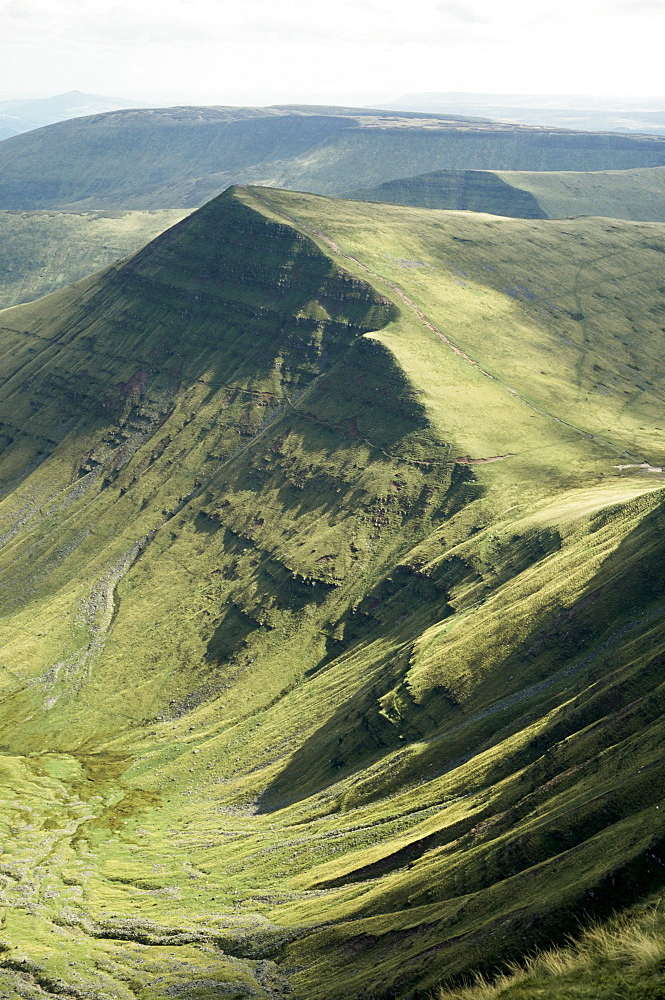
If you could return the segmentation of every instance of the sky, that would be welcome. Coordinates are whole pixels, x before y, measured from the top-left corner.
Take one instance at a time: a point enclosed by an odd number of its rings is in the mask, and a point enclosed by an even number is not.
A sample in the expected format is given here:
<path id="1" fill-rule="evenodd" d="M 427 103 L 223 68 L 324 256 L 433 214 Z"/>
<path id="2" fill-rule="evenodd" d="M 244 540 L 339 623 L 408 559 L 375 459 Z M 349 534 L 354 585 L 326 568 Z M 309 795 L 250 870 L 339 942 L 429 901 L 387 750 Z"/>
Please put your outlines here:
<path id="1" fill-rule="evenodd" d="M 303 103 L 372 104 L 411 93 L 458 91 L 497 93 L 665 96 L 665 0 L 333 0 L 95 0 L 0 0 L 1 59 L 0 98 L 48 96 L 73 90 L 156 103 L 244 104 Z"/>

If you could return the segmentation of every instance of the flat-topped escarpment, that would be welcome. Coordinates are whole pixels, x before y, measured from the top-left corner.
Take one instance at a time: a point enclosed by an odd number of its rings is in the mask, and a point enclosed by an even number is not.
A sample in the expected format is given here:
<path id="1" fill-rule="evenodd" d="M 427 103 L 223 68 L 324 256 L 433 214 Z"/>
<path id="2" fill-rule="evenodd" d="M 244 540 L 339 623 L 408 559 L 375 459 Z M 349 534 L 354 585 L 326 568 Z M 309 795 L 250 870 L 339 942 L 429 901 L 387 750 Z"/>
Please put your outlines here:
<path id="1" fill-rule="evenodd" d="M 0 143 L 0 209 L 28 209 L 62 207 L 143 209 L 197 207 L 233 183 L 251 183 L 307 190 L 332 195 L 434 170 L 602 170 L 665 165 L 665 138 L 650 136 L 567 131 L 448 116 L 345 108 L 289 107 L 274 108 L 210 108 L 132 109 L 56 123 Z"/>
<path id="2" fill-rule="evenodd" d="M 586 215 L 658 222 L 665 221 L 665 167 L 648 167 L 639 169 L 623 170 L 507 171 L 449 170 L 408 177 L 348 193 L 349 198 L 430 208 L 477 211 L 518 218 L 562 218 Z"/>
<path id="3" fill-rule="evenodd" d="M 399 179 L 375 187 L 349 192 L 346 197 L 356 200 L 387 202 L 425 208 L 473 211 L 520 218 L 547 218 L 546 214 L 535 197 L 531 193 L 505 182 L 497 172 L 474 170 L 448 170 Z"/>

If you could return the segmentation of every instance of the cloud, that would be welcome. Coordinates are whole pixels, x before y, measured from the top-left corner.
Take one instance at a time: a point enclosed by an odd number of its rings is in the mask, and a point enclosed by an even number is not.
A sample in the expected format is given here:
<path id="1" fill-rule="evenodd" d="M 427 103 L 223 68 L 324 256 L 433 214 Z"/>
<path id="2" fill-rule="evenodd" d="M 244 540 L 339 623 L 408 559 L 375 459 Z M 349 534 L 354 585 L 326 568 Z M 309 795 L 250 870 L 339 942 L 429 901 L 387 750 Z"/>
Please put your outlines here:
<path id="1" fill-rule="evenodd" d="M 645 16 L 650 17 L 655 14 L 665 15 L 665 5 L 662 0 L 611 0 L 602 5 L 602 10 L 609 15 L 617 14 L 630 17 L 641 17 Z"/>
<path id="2" fill-rule="evenodd" d="M 12 96 L 27 92 L 49 94 L 75 89 L 98 93 L 119 93 L 138 98 L 166 93 L 183 102 L 235 103 L 245 93 L 253 103 L 263 94 L 267 103 L 305 101 L 313 95 L 333 102 L 336 95 L 371 94 L 373 101 L 399 93 L 454 90 L 537 93 L 661 92 L 662 38 L 649 26 L 661 24 L 662 0 L 530 0 L 344 0 L 256 0 L 141 0 L 97 0 L 94 5 L 74 0 L 0 0 L 3 35 L 3 59 L 0 68 L 0 91 Z"/>
<path id="3" fill-rule="evenodd" d="M 443 2 L 435 2 L 434 7 L 440 13 L 451 19 L 471 24 L 485 23 L 489 20 L 487 16 L 479 13 L 475 4 L 463 2 L 458 2 L 458 0 L 443 0 Z"/>
<path id="4" fill-rule="evenodd" d="M 95 8 L 67 3 L 69 18 L 50 18 L 53 29 L 74 38 L 84 38 L 107 51 L 117 45 L 147 51 L 156 47 L 173 47 L 178 50 L 199 45 L 203 53 L 217 46 L 225 51 L 234 45 L 250 50 L 253 46 L 283 45 L 292 50 L 299 46 L 308 48 L 299 54 L 305 59 L 313 49 L 329 51 L 335 44 L 347 52 L 364 48 L 368 55 L 387 46 L 402 47 L 409 44 L 432 45 L 443 39 L 449 44 L 470 39 L 476 26 L 487 19 L 477 14 L 472 4 L 453 0 L 438 3 L 431 0 L 412 0 L 408 8 L 402 3 L 380 3 L 375 0 L 338 0 L 334 9 L 326 3 L 311 3 L 300 0 L 289 0 L 277 8 L 268 0 L 249 0 L 245 4 L 220 7 L 205 0 L 194 0 L 186 6 L 170 3 L 157 7 L 151 2 L 133 6 L 125 4 L 101 4 Z"/>

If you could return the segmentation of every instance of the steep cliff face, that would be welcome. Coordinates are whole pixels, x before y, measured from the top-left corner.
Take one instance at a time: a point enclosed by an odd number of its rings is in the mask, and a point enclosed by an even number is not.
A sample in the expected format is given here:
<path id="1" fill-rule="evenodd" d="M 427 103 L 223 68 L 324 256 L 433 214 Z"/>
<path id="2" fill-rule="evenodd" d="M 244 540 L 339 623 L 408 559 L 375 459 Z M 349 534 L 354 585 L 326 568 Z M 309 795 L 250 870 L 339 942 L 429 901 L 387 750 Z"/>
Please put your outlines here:
<path id="1" fill-rule="evenodd" d="M 11 543 L 13 613 L 35 613 L 35 601 L 51 602 L 54 587 L 63 582 L 69 608 L 42 652 L 46 674 L 53 679 L 52 712 L 75 712 L 86 733 L 100 707 L 84 698 L 89 660 L 98 658 L 112 620 L 117 662 L 130 653 L 138 625 L 132 610 L 123 640 L 124 613 L 115 618 L 115 589 L 140 555 L 139 578 L 153 573 L 151 552 L 161 549 L 160 532 L 169 540 L 175 521 L 192 533 L 210 581 L 192 677 L 175 675 L 177 694 L 184 698 L 192 685 L 221 683 L 216 664 L 274 632 L 277 620 L 313 610 L 351 575 L 378 501 L 367 489 L 366 460 L 350 462 L 349 440 L 368 456 L 375 451 L 387 477 L 393 467 L 426 450 L 427 420 L 385 348 L 361 335 L 389 320 L 396 308 L 363 281 L 344 273 L 297 231 L 263 217 L 229 194 L 153 243 L 146 251 L 99 277 L 24 310 L 4 313 L 5 375 L 0 417 L 6 442 L 2 468 L 4 530 Z M 193 596 L 185 579 L 153 593 L 149 627 L 165 616 L 177 618 Z M 158 655 L 153 640 L 131 653 L 135 668 L 161 657 L 171 671 L 188 631 L 162 632 L 163 647 Z M 163 711 L 173 701 L 158 670 L 136 716 Z M 414 504 L 433 474 L 413 459 Z M 331 455 L 325 471 L 306 459 L 323 448 Z M 15 698 L 32 698 L 21 685 Z M 22 529 L 38 523 L 37 536 Z M 124 688 L 107 696 L 124 699 Z M 72 689 L 71 672 L 82 674 Z"/>
<path id="2" fill-rule="evenodd" d="M 43 300 L 1 313 L 1 570 L 3 583 L 0 730 L 4 845 L 0 898 L 5 906 L 0 986 L 8 994 L 156 1000 L 173 996 L 417 997 L 442 981 L 502 962 L 570 931 L 572 918 L 603 913 L 658 885 L 662 866 L 662 612 L 663 440 L 653 416 L 661 402 L 657 268 L 664 236 L 658 228 L 595 222 L 581 240 L 575 224 L 449 215 L 262 190 L 233 189 L 174 227 L 130 259 Z M 631 314 L 605 288 L 624 281 L 640 289 Z"/>

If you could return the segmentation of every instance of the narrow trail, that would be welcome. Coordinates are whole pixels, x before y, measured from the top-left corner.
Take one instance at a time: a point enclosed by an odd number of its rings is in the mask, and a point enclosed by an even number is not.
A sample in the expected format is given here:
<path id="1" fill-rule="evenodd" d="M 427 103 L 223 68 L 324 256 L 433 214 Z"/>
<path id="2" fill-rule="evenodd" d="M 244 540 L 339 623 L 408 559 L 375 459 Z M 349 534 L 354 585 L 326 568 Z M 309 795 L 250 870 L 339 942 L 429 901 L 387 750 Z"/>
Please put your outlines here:
<path id="1" fill-rule="evenodd" d="M 87 645 L 66 659 L 53 664 L 39 675 L 22 684 L 19 690 L 34 688 L 46 691 L 42 707 L 44 711 L 51 710 L 60 698 L 60 693 L 54 693 L 57 681 L 63 681 L 68 695 L 76 694 L 89 677 L 92 666 L 102 653 L 117 609 L 116 592 L 121 581 L 153 538 L 156 531 L 152 531 L 140 538 L 116 562 L 109 566 L 92 588 L 88 598 L 80 608 L 79 619 L 85 626 L 89 636 Z"/>
<path id="2" fill-rule="evenodd" d="M 377 273 L 357 258 L 343 251 L 335 241 L 321 230 L 308 226 L 282 209 L 277 209 L 261 196 L 253 189 L 251 193 L 254 198 L 273 213 L 280 216 L 297 229 L 315 240 L 320 240 L 339 257 L 352 263 L 376 281 L 387 286 L 414 315 L 420 323 L 437 336 L 452 352 L 474 368 L 482 375 L 501 387 L 509 394 L 541 416 L 554 421 L 575 431 L 582 437 L 604 444 L 618 455 L 643 459 L 643 456 L 637 456 L 602 435 L 595 434 L 539 406 L 514 389 L 505 385 L 501 379 L 489 371 L 456 344 L 435 324 L 431 320 L 397 283 Z"/>
<path id="3" fill-rule="evenodd" d="M 574 300 L 582 332 L 583 341 L 585 348 L 589 343 L 588 322 L 582 302 L 582 290 L 580 286 L 580 281 L 583 274 L 594 267 L 598 262 L 629 253 L 630 248 L 622 248 L 622 249 L 609 252 L 595 257 L 580 265 L 578 269 L 570 292 Z M 615 284 L 619 281 L 658 269 L 647 269 L 649 270 L 635 272 L 631 274 L 624 274 L 620 278 L 612 277 L 605 278 L 587 285 L 584 291 L 587 293 L 601 285 L 610 283 Z M 578 387 L 582 385 L 583 379 L 583 354 L 575 367 Z"/>

